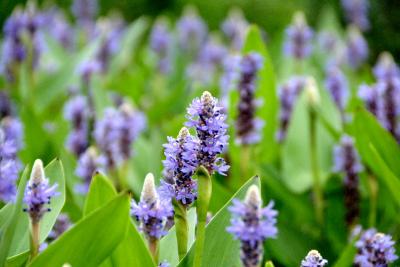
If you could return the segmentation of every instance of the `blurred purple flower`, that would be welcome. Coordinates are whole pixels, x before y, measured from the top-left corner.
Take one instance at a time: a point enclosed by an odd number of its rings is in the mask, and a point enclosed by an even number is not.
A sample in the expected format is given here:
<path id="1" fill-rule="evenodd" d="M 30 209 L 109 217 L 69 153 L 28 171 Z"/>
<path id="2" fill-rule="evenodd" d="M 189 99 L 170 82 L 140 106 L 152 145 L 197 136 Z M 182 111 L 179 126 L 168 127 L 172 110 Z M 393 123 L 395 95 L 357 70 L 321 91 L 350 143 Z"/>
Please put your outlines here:
<path id="1" fill-rule="evenodd" d="M 197 156 L 193 155 L 193 159 L 197 164 L 197 166 L 203 165 L 209 172 L 211 174 L 215 171 L 223 175 L 224 175 L 229 168 L 224 159 L 218 156 L 226 150 L 229 136 L 225 134 L 227 131 L 226 116 L 223 112 L 223 108 L 219 104 L 217 99 L 212 96 L 209 92 L 205 91 L 200 98 L 195 98 L 187 110 L 187 114 L 186 116 L 188 120 L 185 125 L 188 127 L 195 127 L 198 139 L 197 140 L 187 144 L 188 150 L 191 151 L 197 150 Z"/>
<path id="2" fill-rule="evenodd" d="M 370 25 L 369 26 L 368 14 L 369 4 L 368 0 L 341 0 L 342 6 L 345 12 L 345 15 L 348 22 L 355 25 L 363 31 L 368 30 Z"/>
<path id="3" fill-rule="evenodd" d="M 238 86 L 239 96 L 240 97 L 238 105 L 238 116 L 236 120 L 236 134 L 237 136 L 236 141 L 240 144 L 246 145 L 258 143 L 261 139 L 261 130 L 264 125 L 264 121 L 259 118 L 255 117 L 255 114 L 257 106 L 257 101 L 255 98 L 255 93 L 258 76 L 258 71 L 263 67 L 263 58 L 259 53 L 252 52 L 242 57 L 240 64 L 240 78 Z"/>
<path id="4" fill-rule="evenodd" d="M 249 24 L 248 23 L 244 17 L 243 14 L 240 9 L 231 9 L 228 15 L 224 21 L 222 22 L 221 27 L 220 27 L 224 34 L 229 40 L 231 43 L 231 47 L 238 51 L 242 48 L 244 41 L 246 30 Z"/>
<path id="5" fill-rule="evenodd" d="M 98 4 L 97 0 L 74 0 L 71 9 L 73 14 L 80 24 L 81 23 L 86 23 L 91 22 L 96 19 L 95 18 L 97 14 L 98 10 Z"/>
<path id="6" fill-rule="evenodd" d="M 341 112 L 344 112 L 347 102 L 349 93 L 348 82 L 346 77 L 340 69 L 339 67 L 335 66 L 330 66 L 329 68 L 328 66 L 325 82 L 325 86 L 327 89 L 336 105 Z"/>
<path id="7" fill-rule="evenodd" d="M 287 55 L 299 60 L 306 58 L 311 54 L 312 50 L 312 44 L 311 42 L 314 35 L 312 29 L 308 26 L 303 13 L 297 12 L 294 16 L 292 25 L 286 29 L 286 38 L 284 46 L 284 51 Z"/>
<path id="8" fill-rule="evenodd" d="M 351 68 L 356 69 L 357 69 L 367 60 L 369 51 L 368 50 L 368 45 L 366 41 L 359 30 L 356 28 L 352 26 L 350 26 L 348 31 L 346 43 L 346 54 L 347 62 Z"/>
<path id="9" fill-rule="evenodd" d="M 376 87 L 375 85 L 370 86 L 365 84 L 361 84 L 358 91 L 358 95 L 365 103 L 367 108 L 370 112 L 376 116 L 378 116 L 378 106 L 379 92 Z"/>
<path id="10" fill-rule="evenodd" d="M 96 149 L 93 147 L 89 147 L 84 153 L 80 155 L 75 172 L 78 177 L 82 178 L 83 182 L 82 184 L 77 185 L 76 190 L 78 193 L 87 194 L 92 178 L 93 174 L 96 172 L 104 172 L 106 164 L 106 160 L 104 156 L 98 155 Z"/>
<path id="11" fill-rule="evenodd" d="M 287 133 L 293 108 L 297 99 L 299 95 L 303 89 L 306 81 L 304 77 L 299 76 L 295 76 L 290 78 L 287 82 L 280 86 L 278 93 L 279 98 L 280 102 L 279 121 L 279 128 L 276 134 L 276 138 L 279 142 L 283 142 L 285 140 Z"/>
<path id="12" fill-rule="evenodd" d="M 235 239 L 239 239 L 241 243 L 241 255 L 240 255 L 243 265 L 247 267 L 258 266 L 262 260 L 263 252 L 263 243 L 268 238 L 275 238 L 278 231 L 276 227 L 276 217 L 278 212 L 272 208 L 274 204 L 272 201 L 264 208 L 262 208 L 262 201 L 260 195 L 259 189 L 256 185 L 252 185 L 248 190 L 244 202 L 242 202 L 237 199 L 233 199 L 233 205 L 228 208 L 232 214 L 231 225 L 227 229 L 228 232 L 234 235 Z"/>
<path id="13" fill-rule="evenodd" d="M 303 261 L 302 259 L 301 266 L 302 267 L 324 267 L 328 262 L 326 259 L 322 258 L 322 257 L 319 252 L 315 250 L 311 250 L 307 255 Z"/>
<path id="14" fill-rule="evenodd" d="M 162 19 L 158 19 L 153 26 L 150 36 L 150 48 L 157 54 L 158 58 L 158 68 L 160 72 L 165 74 L 169 72 L 171 68 L 171 63 L 169 57 L 169 48 L 172 41 L 172 37 L 167 25 L 166 21 Z"/>
<path id="15" fill-rule="evenodd" d="M 63 213 L 60 213 L 58 216 L 53 228 L 49 234 L 47 239 L 51 242 L 55 240 L 59 237 L 72 226 L 72 224 L 67 214 Z"/>
<path id="16" fill-rule="evenodd" d="M 395 243 L 390 235 L 387 235 L 382 233 L 378 233 L 375 229 L 371 228 L 363 232 L 359 240 L 354 244 L 358 250 L 356 257 L 355 255 L 354 263 L 356 267 L 382 267 L 387 266 L 391 263 L 395 261 L 398 257 L 395 253 L 395 249 L 394 247 Z"/>
<path id="17" fill-rule="evenodd" d="M 195 52 L 199 50 L 205 42 L 207 38 L 208 31 L 207 27 L 205 23 L 202 19 L 197 13 L 195 9 L 191 7 L 185 8 L 185 10 L 183 15 L 177 23 L 178 40 L 181 48 L 186 51 Z"/>
<path id="18" fill-rule="evenodd" d="M 378 61 L 375 66 L 374 65 L 373 72 L 375 77 L 378 81 L 383 80 L 385 81 L 390 80 L 397 77 L 398 79 L 400 76 L 400 70 L 398 66 L 394 61 L 392 55 L 387 52 L 383 52 L 379 57 Z"/>

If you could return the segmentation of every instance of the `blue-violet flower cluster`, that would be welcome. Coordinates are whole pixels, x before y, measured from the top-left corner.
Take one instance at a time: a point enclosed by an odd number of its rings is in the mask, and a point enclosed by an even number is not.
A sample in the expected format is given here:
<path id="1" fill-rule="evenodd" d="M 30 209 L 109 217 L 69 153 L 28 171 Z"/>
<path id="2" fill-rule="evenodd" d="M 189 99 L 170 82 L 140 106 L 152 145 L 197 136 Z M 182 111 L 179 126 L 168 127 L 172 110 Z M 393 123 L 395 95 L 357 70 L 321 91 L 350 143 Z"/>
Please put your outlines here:
<path id="1" fill-rule="evenodd" d="M 324 267 L 328 262 L 327 260 L 323 258 L 317 250 L 311 250 L 307 255 L 303 261 L 302 259 L 301 266 L 302 267 Z"/>
<path id="2" fill-rule="evenodd" d="M 284 46 L 284 51 L 287 55 L 299 60 L 306 58 L 311 54 L 312 50 L 312 39 L 314 34 L 312 29 L 308 26 L 305 18 L 303 13 L 299 12 L 294 14 L 293 21 L 292 25 L 286 29 L 286 38 Z"/>

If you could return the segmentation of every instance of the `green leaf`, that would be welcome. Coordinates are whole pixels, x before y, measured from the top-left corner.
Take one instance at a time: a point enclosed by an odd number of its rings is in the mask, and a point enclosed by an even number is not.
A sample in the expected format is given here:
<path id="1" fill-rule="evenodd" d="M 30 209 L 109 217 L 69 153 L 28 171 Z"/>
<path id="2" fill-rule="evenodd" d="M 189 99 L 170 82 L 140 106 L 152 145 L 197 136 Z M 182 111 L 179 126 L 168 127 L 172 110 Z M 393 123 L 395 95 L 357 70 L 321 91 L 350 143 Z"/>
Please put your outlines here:
<path id="1" fill-rule="evenodd" d="M 267 263 L 266 261 L 265 267 L 274 267 L 274 265 L 272 261 L 268 261 Z"/>
<path id="2" fill-rule="evenodd" d="M 126 194 L 121 194 L 105 205 L 90 214 L 75 225 L 61 236 L 36 258 L 29 266 L 33 267 L 50 266 L 61 266 L 65 263 L 69 263 L 73 266 L 87 266 L 85 267 L 97 266 L 116 248 L 125 237 L 129 220 L 129 196 Z"/>
<path id="3" fill-rule="evenodd" d="M 19 223 L 19 219 L 20 215 L 23 211 L 22 210 L 22 202 L 25 188 L 27 183 L 28 177 L 28 167 L 26 167 L 22 175 L 22 177 L 19 183 L 17 196 L 16 199 L 15 204 L 11 204 L 13 208 L 9 219 L 5 225 L 2 229 L 2 234 L 0 242 L 0 266 L 4 265 L 13 243 L 17 237 L 16 232 L 17 226 Z"/>
<path id="4" fill-rule="evenodd" d="M 357 249 L 355 246 L 355 240 L 352 240 L 354 241 L 348 243 L 348 244 L 343 251 L 339 258 L 335 263 L 333 266 L 334 267 L 345 267 L 352 266 L 352 263 L 353 265 L 355 254 L 356 256 Z"/>
<path id="5" fill-rule="evenodd" d="M 246 182 L 224 207 L 216 214 L 208 224 L 206 228 L 205 245 L 202 266 L 206 266 L 210 267 L 215 266 L 240 266 L 239 249 L 239 241 L 233 239 L 233 236 L 226 231 L 226 229 L 230 224 L 231 215 L 227 208 L 232 204 L 232 198 L 244 199 L 244 198 L 248 188 L 253 184 L 260 186 L 260 179 L 256 176 Z M 192 266 L 194 255 L 195 242 L 186 256 L 179 264 L 179 266 Z"/>
<path id="6" fill-rule="evenodd" d="M 147 248 L 143 239 L 131 221 L 128 224 L 128 228 L 126 236 L 108 258 L 102 263 L 101 267 L 110 266 L 130 266 L 134 267 L 147 266 L 154 266 L 152 258 Z M 93 178 L 89 190 L 85 205 L 84 214 L 85 216 L 103 206 L 117 195 L 115 188 L 107 177 L 99 173 L 96 173 Z"/>
<path id="7" fill-rule="evenodd" d="M 8 267 L 21 267 L 25 266 L 30 254 L 30 252 L 28 251 L 22 253 L 9 258 L 8 258 L 5 266 Z"/>
<path id="8" fill-rule="evenodd" d="M 93 177 L 90 185 L 88 193 L 83 212 L 85 216 L 92 212 L 96 209 L 101 207 L 116 196 L 117 192 L 109 179 L 100 173 L 96 173 Z"/>
<path id="9" fill-rule="evenodd" d="M 175 226 L 173 226 L 168 232 L 166 236 L 161 239 L 160 244 L 160 262 L 165 260 L 169 262 L 171 266 L 176 266 L 179 262 L 178 249 L 177 245 L 176 232 Z M 188 246 L 189 247 L 192 245 L 195 239 L 196 212 L 194 208 L 193 208 L 188 211 L 188 223 L 189 227 Z"/>

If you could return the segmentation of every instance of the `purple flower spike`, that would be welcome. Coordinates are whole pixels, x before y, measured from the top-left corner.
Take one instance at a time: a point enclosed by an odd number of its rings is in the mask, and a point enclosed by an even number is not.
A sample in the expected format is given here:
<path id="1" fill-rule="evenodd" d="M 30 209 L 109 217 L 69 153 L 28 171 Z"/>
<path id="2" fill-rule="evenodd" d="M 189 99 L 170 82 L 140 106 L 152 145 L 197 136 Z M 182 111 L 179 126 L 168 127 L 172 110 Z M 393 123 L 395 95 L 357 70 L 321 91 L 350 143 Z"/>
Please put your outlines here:
<path id="1" fill-rule="evenodd" d="M 74 0 L 74 1 L 71 8 L 73 13 L 77 20 L 81 23 L 86 23 L 90 22 L 94 20 L 96 15 L 97 15 L 98 9 L 98 5 L 97 0 Z"/>
<path id="2" fill-rule="evenodd" d="M 163 19 L 158 19 L 154 25 L 150 37 L 150 48 L 157 54 L 159 62 L 158 63 L 158 68 L 161 73 L 167 73 L 171 70 L 171 65 L 169 57 L 169 48 L 172 38 L 171 34 L 168 29 L 167 22 Z"/>
<path id="3" fill-rule="evenodd" d="M 154 177 L 150 172 L 146 177 L 144 183 L 141 195 L 140 203 L 136 203 L 133 199 L 131 206 L 131 213 L 136 219 L 140 224 L 140 229 L 146 236 L 149 241 L 153 241 L 159 239 L 167 233 L 166 226 L 167 221 L 169 217 L 173 216 L 173 208 L 169 200 L 161 199 L 158 194 L 155 187 L 154 182 Z"/>
<path id="4" fill-rule="evenodd" d="M 317 250 L 311 250 L 307 255 L 303 261 L 302 259 L 301 266 L 302 267 L 323 267 L 329 262 L 323 258 Z"/>
<path id="5" fill-rule="evenodd" d="M 81 95 L 77 95 L 70 99 L 66 104 L 64 110 L 64 118 L 69 121 L 72 125 L 72 130 L 67 139 L 67 143 L 66 144 L 67 148 L 77 156 L 79 156 L 87 149 L 88 145 L 89 117 L 90 119 L 91 114 L 86 97 Z"/>
<path id="6" fill-rule="evenodd" d="M 353 26 L 349 26 L 348 34 L 346 44 L 346 56 L 349 66 L 354 69 L 357 69 L 367 60 L 368 56 L 368 45 L 366 41 L 359 30 Z"/>
<path id="7" fill-rule="evenodd" d="M 283 142 L 285 140 L 290 121 L 290 120 L 294 105 L 299 95 L 303 89 L 306 81 L 304 77 L 299 77 L 295 76 L 290 79 L 279 88 L 278 94 L 280 102 L 279 123 L 279 128 L 276 134 L 276 138 L 279 142 Z"/>
<path id="8" fill-rule="evenodd" d="M 376 116 L 378 116 L 378 106 L 379 92 L 376 86 L 371 86 L 364 84 L 362 84 L 359 88 L 358 92 L 358 96 L 365 102 L 366 106 L 366 107 L 370 112 Z"/>
<path id="9" fill-rule="evenodd" d="M 398 77 L 400 77 L 400 70 L 397 64 L 395 63 L 393 58 L 391 54 L 387 52 L 383 52 L 379 57 L 378 61 L 374 67 L 373 70 L 374 75 L 377 80 L 380 81 L 382 80 L 385 81 Z"/>
<path id="10" fill-rule="evenodd" d="M 184 14 L 177 23 L 177 27 L 179 43 L 182 49 L 186 51 L 197 51 L 202 45 L 206 41 L 208 30 L 206 25 L 203 20 L 199 16 L 194 8 L 189 7 L 185 9 Z"/>
<path id="11" fill-rule="evenodd" d="M 360 158 L 354 146 L 354 141 L 350 136 L 344 135 L 341 139 L 339 145 L 334 148 L 334 166 L 333 170 L 336 172 L 344 173 L 345 177 L 344 182 L 344 190 L 346 213 L 346 222 L 348 226 L 353 226 L 359 216 L 360 203 L 359 180 L 359 174 L 363 169 L 363 168 L 360 162 Z"/>
<path id="12" fill-rule="evenodd" d="M 299 60 L 306 58 L 310 55 L 312 50 L 312 46 L 311 42 L 314 35 L 312 29 L 308 26 L 303 13 L 298 11 L 294 16 L 292 25 L 286 29 L 286 40 L 284 46 L 284 51 L 287 55 Z"/>
<path id="13" fill-rule="evenodd" d="M 240 98 L 238 105 L 238 116 L 236 121 L 237 141 L 239 144 L 248 145 L 260 142 L 261 138 L 261 130 L 264 125 L 264 121 L 259 118 L 256 118 L 255 115 L 257 104 L 255 97 L 256 81 L 257 83 L 258 71 L 263 67 L 263 57 L 257 53 L 250 53 L 242 57 L 240 64 L 240 75 L 241 75 L 238 87 Z"/>
<path id="14" fill-rule="evenodd" d="M 49 234 L 48 238 L 50 242 L 55 240 L 59 237 L 72 226 L 72 224 L 67 214 L 61 213 L 57 218 L 56 222 L 53 227 L 53 228 Z"/>
<path id="15" fill-rule="evenodd" d="M 343 112 L 346 106 L 348 97 L 348 84 L 347 80 L 345 76 L 339 68 L 339 67 L 334 66 L 330 66 L 327 71 L 327 75 L 325 81 L 325 86 L 329 92 L 332 98 L 340 111 Z"/>
<path id="16" fill-rule="evenodd" d="M 193 164 L 201 165 L 205 167 L 211 175 L 214 171 L 224 175 L 229 168 L 224 159 L 218 156 L 226 150 L 228 143 L 227 143 L 229 136 L 225 134 L 227 131 L 226 116 L 223 112 L 223 107 L 220 106 L 217 99 L 212 96 L 209 92 L 205 91 L 200 98 L 195 98 L 187 110 L 187 118 L 186 127 L 195 127 L 198 139 L 197 141 L 187 144 L 189 150 L 192 151 L 197 150 L 197 155 L 187 155 L 193 158 Z"/>
<path id="17" fill-rule="evenodd" d="M 242 48 L 244 42 L 246 31 L 247 28 L 249 24 L 248 23 L 244 17 L 242 11 L 239 9 L 233 8 L 235 9 L 230 10 L 228 16 L 223 22 L 221 26 L 221 29 L 226 37 L 228 38 L 231 43 L 231 47 L 238 51 Z"/>
<path id="18" fill-rule="evenodd" d="M 27 207 L 24 211 L 28 212 L 31 219 L 32 223 L 39 223 L 39 222 L 45 213 L 51 211 L 46 205 L 50 204 L 51 198 L 59 194 L 56 192 L 57 184 L 50 186 L 48 179 L 45 178 L 45 175 L 42 161 L 38 159 L 34 163 L 31 174 L 30 179 L 26 188 L 24 197 L 24 201 Z"/>
<path id="19" fill-rule="evenodd" d="M 354 259 L 354 263 L 356 267 L 386 267 L 391 263 L 398 259 L 398 257 L 395 253 L 395 249 L 394 247 L 395 243 L 390 235 L 379 233 L 373 228 L 367 230 L 363 232 L 360 238 L 355 245 L 358 250 L 358 252 Z"/>
<path id="20" fill-rule="evenodd" d="M 80 157 L 78 161 L 77 166 L 75 173 L 78 176 L 83 179 L 83 184 L 79 184 L 76 188 L 77 192 L 84 194 L 87 194 L 92 178 L 93 174 L 96 172 L 104 172 L 106 164 L 106 160 L 103 156 L 99 156 L 95 148 L 90 146 Z"/>
<path id="21" fill-rule="evenodd" d="M 185 206 L 188 206 L 196 200 L 197 196 L 197 185 L 196 181 L 192 179 L 192 177 L 197 167 L 196 162 L 196 156 L 197 152 L 192 145 L 195 141 L 193 135 L 192 137 L 186 127 L 182 127 L 177 138 L 168 137 L 168 143 L 164 145 L 166 160 L 163 161 L 164 167 L 164 179 L 162 187 L 161 185 L 162 194 L 174 198 Z"/>
<path id="22" fill-rule="evenodd" d="M 341 0 L 342 6 L 345 12 L 346 17 L 347 21 L 351 24 L 354 24 L 363 31 L 368 30 L 370 25 L 369 26 L 368 14 L 369 4 L 368 0 Z"/>
<path id="23" fill-rule="evenodd" d="M 233 200 L 233 205 L 228 208 L 232 214 L 231 224 L 227 229 L 228 232 L 234 235 L 235 239 L 239 239 L 241 243 L 241 259 L 244 266 L 249 267 L 259 266 L 263 255 L 263 242 L 268 238 L 275 238 L 278 231 L 276 227 L 276 217 L 278 212 L 272 208 L 274 204 L 272 201 L 264 208 L 262 208 L 262 201 L 260 195 L 259 188 L 255 185 L 253 185 L 248 189 L 244 203 L 236 199 Z"/>

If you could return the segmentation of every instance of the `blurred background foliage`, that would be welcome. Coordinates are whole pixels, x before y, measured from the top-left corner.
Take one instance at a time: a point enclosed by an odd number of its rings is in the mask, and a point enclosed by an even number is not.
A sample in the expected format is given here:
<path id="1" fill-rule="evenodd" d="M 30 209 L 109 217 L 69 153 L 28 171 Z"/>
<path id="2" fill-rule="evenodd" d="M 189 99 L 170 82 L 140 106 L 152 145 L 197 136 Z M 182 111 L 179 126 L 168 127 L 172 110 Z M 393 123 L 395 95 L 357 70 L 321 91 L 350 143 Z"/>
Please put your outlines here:
<path id="1" fill-rule="evenodd" d="M 109 14 L 112 10 L 122 14 L 127 21 L 131 21 L 143 15 L 148 16 L 155 17 L 161 14 L 166 15 L 172 18 L 178 18 L 187 4 L 194 4 L 199 10 L 200 15 L 204 18 L 211 30 L 215 30 L 219 28 L 220 23 L 225 18 L 228 11 L 233 6 L 240 7 L 243 11 L 248 21 L 257 24 L 264 29 L 267 34 L 268 38 L 273 38 L 279 35 L 282 31 L 290 22 L 292 18 L 292 14 L 297 10 L 303 10 L 311 26 L 315 26 L 319 20 L 323 10 L 328 5 L 333 6 L 337 17 L 341 19 L 342 26 L 345 26 L 345 20 L 338 0 L 292 0 L 288 1 L 274 0 L 198 0 L 191 1 L 181 0 L 121 0 L 117 1 L 103 0 L 98 2 L 100 3 L 100 16 Z M 371 0 L 370 5 L 369 16 L 371 24 L 371 29 L 364 34 L 367 39 L 371 50 L 370 62 L 374 62 L 380 51 L 389 51 L 394 57 L 396 61 L 400 60 L 400 35 L 399 31 L 400 19 L 400 6 L 398 0 Z M 27 3 L 23 0 L 2 0 L 0 3 L 0 27 L 16 5 Z M 37 1 L 41 6 L 45 6 L 54 3 L 63 8 L 69 14 L 72 0 L 60 0 L 50 1 Z M 72 14 L 70 18 L 72 21 Z"/>

